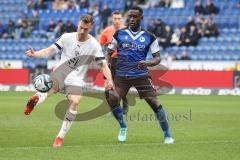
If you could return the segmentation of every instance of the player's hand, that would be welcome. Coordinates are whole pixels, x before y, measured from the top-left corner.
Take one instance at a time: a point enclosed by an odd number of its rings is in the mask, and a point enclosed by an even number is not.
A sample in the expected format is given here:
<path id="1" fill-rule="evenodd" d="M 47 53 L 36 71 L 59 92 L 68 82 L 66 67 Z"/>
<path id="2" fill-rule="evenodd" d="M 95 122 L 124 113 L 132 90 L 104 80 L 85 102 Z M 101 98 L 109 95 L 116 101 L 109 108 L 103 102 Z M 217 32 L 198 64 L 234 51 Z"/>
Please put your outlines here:
<path id="1" fill-rule="evenodd" d="M 106 89 L 107 90 L 113 90 L 114 88 L 113 82 L 112 81 L 108 81 L 107 79 L 106 83 L 106 87 L 105 85 Z"/>
<path id="2" fill-rule="evenodd" d="M 30 57 L 34 57 L 35 52 L 32 48 L 31 46 L 29 49 L 29 51 L 28 49 L 25 53 L 26 56 Z"/>
<path id="3" fill-rule="evenodd" d="M 148 66 L 148 65 L 147 61 L 140 61 L 138 64 L 138 68 L 142 70 L 146 69 Z"/>

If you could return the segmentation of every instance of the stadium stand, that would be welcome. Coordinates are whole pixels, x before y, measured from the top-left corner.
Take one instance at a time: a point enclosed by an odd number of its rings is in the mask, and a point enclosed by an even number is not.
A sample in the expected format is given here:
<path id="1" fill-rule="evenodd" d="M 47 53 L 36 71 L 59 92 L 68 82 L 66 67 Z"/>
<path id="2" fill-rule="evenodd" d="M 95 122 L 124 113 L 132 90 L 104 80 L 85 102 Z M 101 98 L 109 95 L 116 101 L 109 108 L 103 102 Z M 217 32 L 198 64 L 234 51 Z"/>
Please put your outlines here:
<path id="1" fill-rule="evenodd" d="M 240 10 L 237 6 L 238 0 L 211 0 L 220 9 L 219 13 L 213 16 L 210 15 L 213 19 L 217 26 L 219 31 L 219 36 L 204 37 L 200 38 L 197 46 L 173 46 L 162 50 L 163 54 L 167 53 L 169 55 L 176 55 L 177 59 L 181 59 L 182 52 L 186 51 L 191 60 L 240 60 L 240 27 L 239 29 L 240 21 Z M 52 10 L 52 2 L 48 1 L 46 3 L 46 9 L 37 9 L 39 23 L 36 23 L 31 29 L 31 33 L 28 37 L 19 39 L 15 38 L 4 38 L 0 33 L 0 59 L 15 60 L 22 60 L 24 63 L 24 67 L 33 69 L 39 65 L 46 65 L 47 61 L 46 59 L 34 60 L 28 58 L 24 56 L 24 53 L 29 46 L 30 45 L 36 50 L 47 46 L 54 42 L 54 38 L 47 36 L 47 31 L 50 20 L 52 20 L 56 23 L 61 19 L 65 24 L 69 19 L 76 26 L 78 19 L 81 14 L 86 14 L 90 12 L 92 6 L 99 5 L 101 11 L 106 3 L 109 6 L 111 10 L 118 10 L 125 11 L 126 2 L 123 0 L 90 0 L 90 8 L 81 8 L 62 10 Z M 146 28 L 151 20 L 153 18 L 162 20 L 173 29 L 182 27 L 186 25 L 188 16 L 195 16 L 194 10 L 195 4 L 195 0 L 186 0 L 184 8 L 163 8 L 157 7 L 144 9 L 144 20 L 142 25 Z M 25 18 L 30 20 L 33 15 L 33 9 L 28 8 L 26 0 L 0 0 L 0 22 L 4 25 L 2 33 L 7 31 L 7 24 L 10 19 L 16 24 L 19 20 Z M 93 32 L 93 35 L 97 36 L 101 25 L 101 14 L 96 14 L 95 19 L 95 28 Z M 202 0 L 202 4 L 206 4 L 206 0 Z M 207 19 L 209 15 L 201 16 Z"/>

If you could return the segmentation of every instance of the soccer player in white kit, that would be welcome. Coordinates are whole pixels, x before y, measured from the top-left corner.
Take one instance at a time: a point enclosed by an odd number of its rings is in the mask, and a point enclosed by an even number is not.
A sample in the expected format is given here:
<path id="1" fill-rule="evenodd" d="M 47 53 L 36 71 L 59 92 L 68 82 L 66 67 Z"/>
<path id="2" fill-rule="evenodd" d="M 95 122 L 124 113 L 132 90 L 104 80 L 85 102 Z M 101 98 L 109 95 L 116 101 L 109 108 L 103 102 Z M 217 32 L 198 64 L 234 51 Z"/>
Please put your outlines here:
<path id="1" fill-rule="evenodd" d="M 38 51 L 34 51 L 31 47 L 25 54 L 30 57 L 34 57 L 38 58 L 47 57 L 57 52 L 61 51 L 61 58 L 58 64 L 55 69 L 71 59 L 81 56 L 90 57 L 95 57 L 95 61 L 100 65 L 103 73 L 106 78 L 107 86 L 109 88 L 113 87 L 112 77 L 106 61 L 103 54 L 101 47 L 97 40 L 88 33 L 92 30 L 93 24 L 93 17 L 90 15 L 82 15 L 78 23 L 78 27 L 77 32 L 63 34 L 57 42 L 53 44 L 49 47 Z M 79 103 L 82 96 L 82 93 L 74 94 L 69 93 L 67 97 L 69 101 L 69 107 L 64 118 L 62 126 L 57 136 L 54 141 L 53 147 L 61 147 L 64 137 L 68 131 L 77 114 L 77 107 Z M 73 86 L 84 86 L 84 78 L 88 68 L 88 65 L 83 64 L 76 69 L 78 70 L 74 70 L 69 74 L 68 74 L 64 81 L 64 87 Z M 34 96 L 30 97 L 30 99 L 27 103 L 24 114 L 29 115 L 36 105 L 41 103 L 51 94 L 59 91 L 59 88 L 53 87 L 47 93 L 43 93 L 37 92 Z"/>

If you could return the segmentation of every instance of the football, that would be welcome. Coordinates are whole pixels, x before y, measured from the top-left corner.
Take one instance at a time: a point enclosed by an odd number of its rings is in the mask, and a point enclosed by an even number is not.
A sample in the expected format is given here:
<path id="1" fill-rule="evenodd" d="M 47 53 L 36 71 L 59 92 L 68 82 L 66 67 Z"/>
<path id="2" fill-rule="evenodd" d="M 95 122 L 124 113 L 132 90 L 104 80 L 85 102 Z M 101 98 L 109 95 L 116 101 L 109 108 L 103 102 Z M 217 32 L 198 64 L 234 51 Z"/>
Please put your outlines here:
<path id="1" fill-rule="evenodd" d="M 51 80 L 49 75 L 45 74 L 41 74 L 34 78 L 34 86 L 37 91 L 42 92 L 44 93 L 49 91 L 52 87 L 53 85 L 53 81 Z"/>

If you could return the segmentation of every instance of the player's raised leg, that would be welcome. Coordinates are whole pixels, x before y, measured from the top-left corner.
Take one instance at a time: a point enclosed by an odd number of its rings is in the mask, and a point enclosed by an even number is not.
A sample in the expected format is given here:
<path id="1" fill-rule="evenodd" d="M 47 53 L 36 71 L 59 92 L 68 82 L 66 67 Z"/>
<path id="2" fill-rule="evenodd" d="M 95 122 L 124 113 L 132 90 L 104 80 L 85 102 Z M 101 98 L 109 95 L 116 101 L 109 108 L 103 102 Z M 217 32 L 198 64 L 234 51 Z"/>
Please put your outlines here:
<path id="1" fill-rule="evenodd" d="M 49 96 L 55 92 L 55 90 L 54 89 L 50 89 L 47 93 L 36 92 L 33 96 L 30 97 L 25 107 L 24 115 L 25 113 L 25 115 L 29 115 L 33 110 L 36 106 L 44 102 L 48 96 Z"/>
<path id="2" fill-rule="evenodd" d="M 77 107 L 79 104 L 80 100 L 82 96 L 80 95 L 68 95 L 69 103 L 69 108 L 66 113 L 64 118 L 63 121 L 61 128 L 57 136 L 54 141 L 53 147 L 61 147 L 62 145 L 63 140 L 65 136 L 69 130 L 71 126 L 73 121 L 75 120 L 77 113 Z"/>

